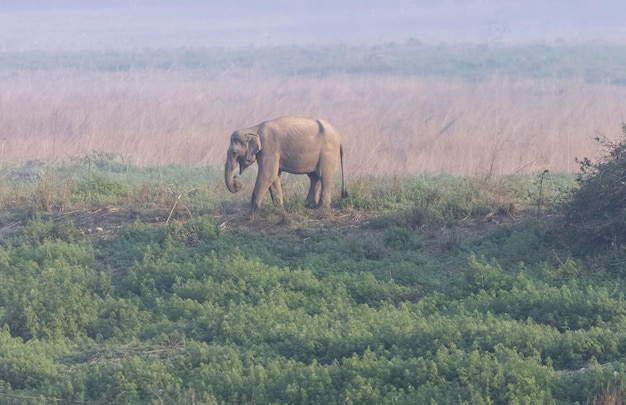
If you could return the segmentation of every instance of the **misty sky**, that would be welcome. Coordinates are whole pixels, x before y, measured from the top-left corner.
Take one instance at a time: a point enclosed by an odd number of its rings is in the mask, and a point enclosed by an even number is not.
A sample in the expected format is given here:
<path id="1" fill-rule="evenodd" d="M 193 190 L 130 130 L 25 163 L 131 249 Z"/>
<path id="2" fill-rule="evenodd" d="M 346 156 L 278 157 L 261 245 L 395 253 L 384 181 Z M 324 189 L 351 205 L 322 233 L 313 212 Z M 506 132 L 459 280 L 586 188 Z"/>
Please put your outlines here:
<path id="1" fill-rule="evenodd" d="M 538 1 L 475 0 L 465 1 L 384 0 L 289 1 L 285 0 L 255 1 L 251 0 L 235 1 L 91 0 L 2 0 L 0 4 L 0 51 L 108 49 L 155 47 L 267 46 L 291 44 L 371 44 L 417 40 L 429 43 L 491 43 L 604 41 L 626 43 L 626 25 L 623 20 L 626 2 L 616 0 L 574 1 Z"/>

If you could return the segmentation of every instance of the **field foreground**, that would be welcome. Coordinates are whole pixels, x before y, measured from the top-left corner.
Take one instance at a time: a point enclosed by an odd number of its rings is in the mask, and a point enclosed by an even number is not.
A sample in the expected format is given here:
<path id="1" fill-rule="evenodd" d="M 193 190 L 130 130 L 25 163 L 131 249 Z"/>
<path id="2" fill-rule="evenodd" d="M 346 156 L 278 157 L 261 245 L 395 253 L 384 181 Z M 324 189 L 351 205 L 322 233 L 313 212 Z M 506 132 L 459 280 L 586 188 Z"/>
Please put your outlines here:
<path id="1" fill-rule="evenodd" d="M 624 399 L 626 372 L 626 303 L 624 299 L 623 254 L 582 256 L 571 253 L 558 220 L 560 204 L 568 199 L 576 184 L 571 176 L 550 174 L 496 177 L 403 176 L 350 179 L 348 199 L 336 200 L 328 213 L 303 209 L 305 185 L 297 175 L 285 180 L 285 209 L 266 201 L 254 223 L 248 219 L 249 186 L 236 196 L 226 193 L 219 170 L 179 166 L 140 168 L 109 155 L 93 154 L 80 159 L 3 168 L 2 173 L 0 235 L 0 401 L 11 404 L 60 403 L 144 404 L 285 403 L 482 403 L 605 404 Z"/>

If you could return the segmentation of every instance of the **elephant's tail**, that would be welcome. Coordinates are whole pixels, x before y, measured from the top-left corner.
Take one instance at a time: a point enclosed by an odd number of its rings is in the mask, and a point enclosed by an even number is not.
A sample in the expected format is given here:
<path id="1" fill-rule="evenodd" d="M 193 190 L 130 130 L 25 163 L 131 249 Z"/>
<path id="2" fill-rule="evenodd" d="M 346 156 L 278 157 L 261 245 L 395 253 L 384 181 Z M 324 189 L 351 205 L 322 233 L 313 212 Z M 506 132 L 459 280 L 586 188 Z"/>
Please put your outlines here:
<path id="1" fill-rule="evenodd" d="M 342 182 L 341 187 L 341 197 L 343 198 L 347 198 L 348 194 L 345 188 L 344 176 L 343 159 L 343 147 L 340 143 L 340 155 L 341 175 Z"/>

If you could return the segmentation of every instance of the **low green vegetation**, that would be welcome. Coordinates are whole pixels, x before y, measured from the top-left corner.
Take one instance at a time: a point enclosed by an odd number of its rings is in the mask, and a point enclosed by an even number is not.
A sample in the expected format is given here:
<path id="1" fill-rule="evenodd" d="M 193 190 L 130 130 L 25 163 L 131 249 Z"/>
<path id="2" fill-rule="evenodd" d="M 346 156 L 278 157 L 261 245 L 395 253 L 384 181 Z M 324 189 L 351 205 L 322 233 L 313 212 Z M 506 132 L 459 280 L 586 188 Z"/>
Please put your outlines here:
<path id="1" fill-rule="evenodd" d="M 571 249 L 560 213 L 578 187 L 577 197 L 597 183 L 549 173 L 497 178 L 460 178 L 437 176 L 350 179 L 347 200 L 334 200 L 332 211 L 325 214 L 302 209 L 306 184 L 292 176 L 285 186 L 285 210 L 266 202 L 255 222 L 249 222 L 247 188 L 238 195 L 227 194 L 219 170 L 187 167 L 139 168 L 108 154 L 96 153 L 84 158 L 55 163 L 31 162 L 20 167 L 2 168 L 0 247 L 0 402 L 10 404 L 84 403 L 101 404 L 332 403 L 600 404 L 624 398 L 626 379 L 626 309 L 622 238 L 586 257 Z"/>

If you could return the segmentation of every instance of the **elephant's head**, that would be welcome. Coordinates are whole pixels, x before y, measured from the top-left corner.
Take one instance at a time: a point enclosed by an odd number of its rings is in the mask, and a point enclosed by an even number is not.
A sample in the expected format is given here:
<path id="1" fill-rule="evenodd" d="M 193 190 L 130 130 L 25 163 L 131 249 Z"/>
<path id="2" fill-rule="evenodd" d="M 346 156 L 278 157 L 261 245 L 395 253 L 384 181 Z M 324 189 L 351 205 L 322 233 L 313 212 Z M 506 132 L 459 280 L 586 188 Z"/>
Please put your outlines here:
<path id="1" fill-rule="evenodd" d="M 243 132 L 237 131 L 232 134 L 229 148 L 227 153 L 227 157 L 225 167 L 225 184 L 230 192 L 235 193 L 241 189 L 241 183 L 235 178 L 234 171 L 238 165 L 240 174 L 248 167 L 256 161 L 257 155 L 262 149 L 259 135 L 251 132 Z"/>

